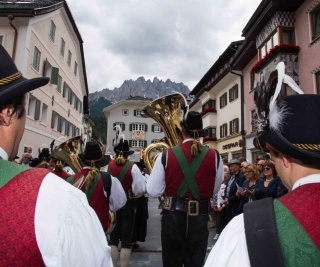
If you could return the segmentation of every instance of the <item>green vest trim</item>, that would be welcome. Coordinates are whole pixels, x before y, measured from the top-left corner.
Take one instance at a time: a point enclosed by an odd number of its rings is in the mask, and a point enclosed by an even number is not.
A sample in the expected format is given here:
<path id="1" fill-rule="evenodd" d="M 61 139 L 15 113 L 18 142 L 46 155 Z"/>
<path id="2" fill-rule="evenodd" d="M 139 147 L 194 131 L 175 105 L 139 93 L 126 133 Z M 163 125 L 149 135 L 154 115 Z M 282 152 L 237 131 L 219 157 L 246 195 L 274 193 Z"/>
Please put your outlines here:
<path id="1" fill-rule="evenodd" d="M 87 197 L 89 204 L 92 197 L 94 191 L 101 177 L 100 173 L 97 173 L 97 176 L 93 183 L 91 184 L 89 188 L 87 188 L 85 193 Z"/>
<path id="2" fill-rule="evenodd" d="M 68 183 L 73 184 L 74 184 L 74 175 L 70 175 L 72 176 L 68 176 L 66 180 Z"/>
<path id="3" fill-rule="evenodd" d="M 203 149 L 192 161 L 190 165 L 189 165 L 187 160 L 182 150 L 179 146 L 177 146 L 172 148 L 172 150 L 176 157 L 182 170 L 184 175 L 184 179 L 178 190 L 178 195 L 179 197 L 183 197 L 185 195 L 189 188 L 190 188 L 192 195 L 195 199 L 200 199 L 200 194 L 199 189 L 195 180 L 195 176 L 197 172 L 200 167 L 203 160 L 209 149 L 205 147 L 201 148 Z"/>
<path id="4" fill-rule="evenodd" d="M 119 175 L 119 177 L 117 177 L 120 182 L 121 182 L 121 184 L 124 179 L 127 172 L 134 163 L 129 161 L 127 161 L 124 166 Z M 114 176 L 111 171 L 110 167 L 109 167 L 107 172 L 111 175 Z"/>
<path id="5" fill-rule="evenodd" d="M 320 252 L 316 245 L 303 228 L 299 222 L 283 204 L 279 200 L 274 200 L 274 207 L 278 231 L 279 239 L 281 246 L 284 262 L 285 266 L 299 266 L 303 267 L 308 266 L 320 266 Z"/>
<path id="6" fill-rule="evenodd" d="M 26 166 L 25 166 L 12 162 L 0 159 L 0 168 L 1 172 L 0 179 L 0 189 L 5 185 L 12 179 L 17 175 L 31 168 Z"/>

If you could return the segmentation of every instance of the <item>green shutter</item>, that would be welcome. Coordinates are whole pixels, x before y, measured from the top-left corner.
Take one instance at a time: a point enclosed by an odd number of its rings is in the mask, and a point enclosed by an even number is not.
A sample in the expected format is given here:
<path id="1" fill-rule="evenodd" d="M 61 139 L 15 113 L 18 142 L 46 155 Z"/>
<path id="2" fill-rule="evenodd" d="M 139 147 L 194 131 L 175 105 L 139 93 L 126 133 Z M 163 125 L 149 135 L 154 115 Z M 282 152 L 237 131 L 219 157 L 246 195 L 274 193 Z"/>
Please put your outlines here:
<path id="1" fill-rule="evenodd" d="M 136 116 L 137 112 L 138 111 L 134 110 L 134 116 Z"/>
<path id="2" fill-rule="evenodd" d="M 152 125 L 152 130 L 150 131 L 155 132 L 154 127 L 155 129 L 155 125 Z"/>
<path id="3" fill-rule="evenodd" d="M 145 132 L 147 132 L 148 126 L 149 125 L 145 124 Z"/>
<path id="4" fill-rule="evenodd" d="M 58 80 L 59 70 L 58 68 L 52 67 L 51 72 L 51 76 L 50 83 L 53 84 L 57 85 L 58 84 Z"/>
<path id="5" fill-rule="evenodd" d="M 122 131 L 125 131 L 125 124 L 123 122 L 122 127 Z"/>
<path id="6" fill-rule="evenodd" d="M 147 142 L 148 141 L 144 140 L 144 148 L 148 147 L 147 146 Z"/>
<path id="7" fill-rule="evenodd" d="M 129 127 L 129 131 L 132 131 L 132 124 L 130 124 Z"/>
<path id="8" fill-rule="evenodd" d="M 132 140 L 129 140 L 129 147 L 133 146 L 132 145 Z"/>

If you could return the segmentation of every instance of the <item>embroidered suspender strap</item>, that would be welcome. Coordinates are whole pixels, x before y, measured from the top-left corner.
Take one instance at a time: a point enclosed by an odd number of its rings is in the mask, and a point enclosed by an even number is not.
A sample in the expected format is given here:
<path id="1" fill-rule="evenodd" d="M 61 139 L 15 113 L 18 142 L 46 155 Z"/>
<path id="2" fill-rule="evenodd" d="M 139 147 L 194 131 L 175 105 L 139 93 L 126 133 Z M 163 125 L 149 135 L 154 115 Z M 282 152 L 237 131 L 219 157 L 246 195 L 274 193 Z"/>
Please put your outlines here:
<path id="1" fill-rule="evenodd" d="M 127 172 L 134 163 L 129 161 L 127 161 L 120 173 L 119 177 L 118 178 L 121 183 L 122 183 L 122 182 L 124 179 Z"/>
<path id="2" fill-rule="evenodd" d="M 68 177 L 67 177 L 66 181 L 71 184 L 74 184 L 74 176 L 72 175 Z"/>
<path id="3" fill-rule="evenodd" d="M 97 173 L 97 176 L 93 183 L 91 184 L 89 188 L 86 188 L 85 194 L 86 194 L 89 204 L 91 199 L 91 198 L 97 185 L 99 181 L 101 176 L 100 177 L 100 173 Z"/>
<path id="4" fill-rule="evenodd" d="M 250 263 L 252 267 L 267 267 L 271 266 L 276 267 L 281 267 L 285 266 L 283 260 L 277 232 L 275 217 L 273 206 L 273 198 L 266 198 L 261 200 L 248 203 L 244 205 L 244 220 L 246 240 L 247 244 Z"/>
<path id="5" fill-rule="evenodd" d="M 283 254 L 284 262 L 284 266 L 320 266 L 320 251 L 317 246 L 304 229 L 299 222 L 290 211 L 290 210 L 279 201 L 275 199 L 274 204 L 274 208 L 276 221 L 278 228 L 279 238 Z"/>
<path id="6" fill-rule="evenodd" d="M 0 168 L 1 172 L 0 179 L 0 189 L 6 184 L 14 177 L 20 173 L 31 168 L 24 166 L 8 161 L 2 160 L 0 160 Z"/>
<path id="7" fill-rule="evenodd" d="M 194 178 L 208 150 L 208 148 L 203 148 L 203 149 L 193 160 L 191 164 L 192 165 L 189 165 L 185 156 L 181 148 L 177 146 L 178 147 L 173 147 L 172 150 L 176 157 L 179 163 L 184 175 L 184 179 L 178 190 L 178 195 L 179 197 L 183 197 L 188 190 L 190 188 L 192 195 L 195 199 L 200 199 L 200 193 L 196 182 Z"/>

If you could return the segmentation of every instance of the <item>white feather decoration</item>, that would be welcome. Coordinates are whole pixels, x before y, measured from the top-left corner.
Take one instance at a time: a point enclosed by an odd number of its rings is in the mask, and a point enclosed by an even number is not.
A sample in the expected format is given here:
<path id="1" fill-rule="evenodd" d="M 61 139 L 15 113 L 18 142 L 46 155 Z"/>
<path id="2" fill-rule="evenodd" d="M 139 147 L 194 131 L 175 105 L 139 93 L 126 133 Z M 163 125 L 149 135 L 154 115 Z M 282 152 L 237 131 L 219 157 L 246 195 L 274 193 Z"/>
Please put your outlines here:
<path id="1" fill-rule="evenodd" d="M 290 114 L 290 113 L 284 101 L 282 101 L 279 106 L 279 108 L 276 104 L 271 106 L 270 105 L 269 120 L 269 125 L 270 129 L 277 132 L 281 132 L 283 128 L 284 124 L 283 121 L 286 116 Z"/>
<path id="2" fill-rule="evenodd" d="M 115 138 L 113 142 L 113 146 L 117 146 L 120 142 L 122 140 L 124 141 L 125 139 L 124 134 L 121 134 L 122 130 L 120 125 L 115 125 L 114 130 L 115 128 L 116 134 Z"/>

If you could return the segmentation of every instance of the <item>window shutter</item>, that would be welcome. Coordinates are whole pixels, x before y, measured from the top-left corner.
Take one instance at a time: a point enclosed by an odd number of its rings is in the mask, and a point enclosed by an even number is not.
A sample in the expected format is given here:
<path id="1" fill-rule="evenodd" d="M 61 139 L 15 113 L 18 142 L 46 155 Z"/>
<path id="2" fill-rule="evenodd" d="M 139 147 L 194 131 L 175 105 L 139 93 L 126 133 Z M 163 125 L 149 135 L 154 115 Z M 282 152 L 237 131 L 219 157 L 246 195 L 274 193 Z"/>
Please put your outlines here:
<path id="1" fill-rule="evenodd" d="M 125 131 L 125 124 L 123 124 L 125 123 L 121 124 L 122 131 Z"/>
<path id="2" fill-rule="evenodd" d="M 134 111 L 134 116 L 138 115 L 137 114 L 137 111 L 135 109 Z"/>
<path id="3" fill-rule="evenodd" d="M 37 99 L 36 98 L 35 109 L 35 115 L 34 119 L 37 120 L 39 120 L 40 114 L 40 109 L 41 101 Z"/>
<path id="4" fill-rule="evenodd" d="M 46 71 L 47 67 L 48 67 L 50 66 L 47 66 L 51 64 L 46 60 L 48 59 L 44 60 L 43 68 L 42 75 L 44 77 L 46 77 Z"/>
<path id="5" fill-rule="evenodd" d="M 58 116 L 58 125 L 57 129 L 61 134 L 62 128 L 62 117 L 60 115 L 56 115 Z"/>
<path id="6" fill-rule="evenodd" d="M 53 84 L 57 85 L 58 83 L 59 68 L 52 67 L 51 72 L 51 74 L 50 83 Z"/>
<path id="7" fill-rule="evenodd" d="M 156 125 L 152 125 L 152 127 L 151 131 L 154 132 L 155 132 L 155 128 L 154 130 L 155 126 Z"/>
<path id="8" fill-rule="evenodd" d="M 55 111 L 52 111 L 51 123 L 51 127 L 53 130 L 54 126 L 55 116 Z"/>
<path id="9" fill-rule="evenodd" d="M 147 146 L 147 142 L 148 141 L 144 140 L 144 148 L 148 147 Z"/>
<path id="10" fill-rule="evenodd" d="M 129 147 L 132 147 L 132 140 L 129 140 Z"/>
<path id="11" fill-rule="evenodd" d="M 130 124 L 129 127 L 129 131 L 132 131 L 132 124 Z"/>
<path id="12" fill-rule="evenodd" d="M 146 124 L 145 124 L 145 131 L 146 133 L 148 129 L 148 125 Z"/>
<path id="13" fill-rule="evenodd" d="M 220 138 L 222 138 L 222 126 L 220 126 Z"/>

